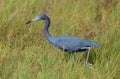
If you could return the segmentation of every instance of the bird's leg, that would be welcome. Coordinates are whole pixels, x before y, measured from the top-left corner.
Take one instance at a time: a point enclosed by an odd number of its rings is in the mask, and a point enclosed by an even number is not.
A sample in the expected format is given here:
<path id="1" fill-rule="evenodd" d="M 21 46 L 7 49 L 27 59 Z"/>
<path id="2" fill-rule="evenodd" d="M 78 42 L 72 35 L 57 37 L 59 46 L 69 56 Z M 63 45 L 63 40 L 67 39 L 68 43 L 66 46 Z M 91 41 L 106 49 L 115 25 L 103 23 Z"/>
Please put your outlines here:
<path id="1" fill-rule="evenodd" d="M 64 52 L 64 59 L 63 57 L 62 61 L 66 61 L 67 62 L 70 56 L 68 55 L 69 54 Z"/>
<path id="2" fill-rule="evenodd" d="M 75 63 L 75 58 L 72 52 L 71 54 L 70 52 L 71 56 L 71 57 L 74 63 Z"/>
<path id="3" fill-rule="evenodd" d="M 66 60 L 67 58 L 66 54 L 64 53 L 64 56 L 63 60 L 62 61 Z M 63 52 L 64 52 L 65 46 L 64 44 L 63 46 L 63 50 L 62 48 Z"/>
<path id="4" fill-rule="evenodd" d="M 87 49 L 88 51 L 86 59 L 86 63 L 87 67 L 92 68 L 93 68 L 92 64 L 88 63 L 89 56 L 90 52 L 90 47 L 85 47 L 81 49 Z"/>
<path id="5" fill-rule="evenodd" d="M 72 53 L 70 53 L 70 57 L 72 60 L 72 65 L 70 66 L 74 67 L 75 63 L 76 63 L 74 54 Z"/>
<path id="6" fill-rule="evenodd" d="M 92 64 L 88 63 L 89 56 L 90 52 L 90 47 L 87 47 L 88 51 L 86 59 L 86 64 L 89 68 L 93 68 Z"/>

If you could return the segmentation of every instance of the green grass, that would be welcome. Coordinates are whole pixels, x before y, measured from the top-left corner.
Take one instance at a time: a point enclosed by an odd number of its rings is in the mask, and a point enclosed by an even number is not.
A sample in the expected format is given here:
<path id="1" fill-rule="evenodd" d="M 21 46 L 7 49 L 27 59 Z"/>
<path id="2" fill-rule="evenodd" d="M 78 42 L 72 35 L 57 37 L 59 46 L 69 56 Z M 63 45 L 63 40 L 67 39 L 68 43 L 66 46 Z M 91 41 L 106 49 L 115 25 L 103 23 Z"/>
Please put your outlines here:
<path id="1" fill-rule="evenodd" d="M 48 1 L 50 0 L 38 0 L 34 1 L 26 0 L 0 0 L 0 56 L 0 79 L 119 79 L 120 77 L 120 36 L 120 1 L 118 0 L 102 0 L 99 2 L 96 0 L 54 0 Z M 39 22 L 31 23 L 33 24 L 25 25 L 26 21 L 33 18 L 37 16 L 42 13 L 46 13 L 51 19 L 51 26 L 49 30 L 50 32 L 53 36 L 60 35 L 64 35 L 77 36 L 98 42 L 102 45 L 99 47 L 93 47 L 91 50 L 90 57 L 89 61 L 94 64 L 94 69 L 90 69 L 85 66 L 86 52 L 76 53 L 75 52 L 76 62 L 73 66 L 72 58 L 67 58 L 67 62 L 62 60 L 66 54 L 66 53 L 61 51 L 49 43 L 44 36 L 43 31 L 44 23 L 43 21 Z"/>

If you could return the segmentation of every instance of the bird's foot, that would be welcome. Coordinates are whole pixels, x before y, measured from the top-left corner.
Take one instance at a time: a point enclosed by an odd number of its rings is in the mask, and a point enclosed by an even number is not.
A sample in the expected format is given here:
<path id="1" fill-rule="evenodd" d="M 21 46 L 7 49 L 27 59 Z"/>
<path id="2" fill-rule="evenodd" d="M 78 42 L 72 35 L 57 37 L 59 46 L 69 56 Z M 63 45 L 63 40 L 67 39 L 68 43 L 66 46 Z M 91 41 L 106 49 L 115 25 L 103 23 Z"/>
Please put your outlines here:
<path id="1" fill-rule="evenodd" d="M 87 62 L 87 67 L 90 67 L 88 68 L 93 69 L 94 68 L 92 64 L 88 63 Z"/>

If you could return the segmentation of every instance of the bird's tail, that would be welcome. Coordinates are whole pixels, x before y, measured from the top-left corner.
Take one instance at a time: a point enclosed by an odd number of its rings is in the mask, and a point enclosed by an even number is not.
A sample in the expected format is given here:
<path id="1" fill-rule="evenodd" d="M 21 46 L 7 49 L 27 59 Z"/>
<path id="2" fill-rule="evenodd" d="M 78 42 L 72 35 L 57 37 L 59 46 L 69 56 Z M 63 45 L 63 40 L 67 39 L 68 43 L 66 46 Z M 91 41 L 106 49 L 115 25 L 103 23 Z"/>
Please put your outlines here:
<path id="1" fill-rule="evenodd" d="M 91 42 L 91 45 L 94 46 L 100 46 L 100 44 L 95 42 Z"/>

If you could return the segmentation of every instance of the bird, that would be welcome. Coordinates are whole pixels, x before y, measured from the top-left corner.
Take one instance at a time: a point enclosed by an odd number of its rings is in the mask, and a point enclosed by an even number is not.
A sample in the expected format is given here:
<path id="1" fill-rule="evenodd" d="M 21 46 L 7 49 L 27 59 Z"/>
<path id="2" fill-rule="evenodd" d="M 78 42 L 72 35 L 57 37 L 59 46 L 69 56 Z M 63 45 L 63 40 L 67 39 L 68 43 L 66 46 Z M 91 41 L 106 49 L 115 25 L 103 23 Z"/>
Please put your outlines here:
<path id="1" fill-rule="evenodd" d="M 40 14 L 40 15 L 32 19 L 27 21 L 26 24 L 30 24 L 29 23 L 41 20 L 44 20 L 45 21 L 44 30 L 44 34 L 47 40 L 56 47 L 63 51 L 73 54 L 75 52 L 89 51 L 87 53 L 86 61 L 86 65 L 90 68 L 93 68 L 92 63 L 91 65 L 88 61 L 91 47 L 94 46 L 100 46 L 100 44 L 99 43 L 84 39 L 85 38 L 81 38 L 73 36 L 53 36 L 50 34 L 48 28 L 49 30 L 50 24 L 51 22 L 49 17 L 45 14 Z"/>

